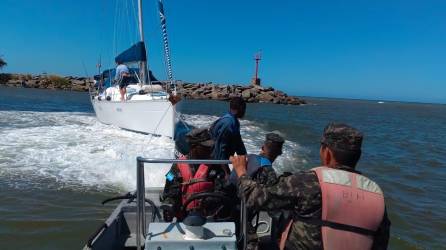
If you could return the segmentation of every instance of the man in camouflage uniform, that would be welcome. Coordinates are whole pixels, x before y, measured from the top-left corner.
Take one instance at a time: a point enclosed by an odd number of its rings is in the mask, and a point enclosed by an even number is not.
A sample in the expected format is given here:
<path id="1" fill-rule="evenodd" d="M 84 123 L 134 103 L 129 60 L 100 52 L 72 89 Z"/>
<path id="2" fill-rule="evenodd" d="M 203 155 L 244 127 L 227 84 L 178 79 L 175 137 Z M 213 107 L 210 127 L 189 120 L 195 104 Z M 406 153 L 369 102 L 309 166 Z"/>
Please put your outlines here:
<path id="1" fill-rule="evenodd" d="M 239 177 L 239 183 L 238 188 L 240 197 L 244 197 L 248 207 L 252 207 L 258 210 L 264 210 L 271 211 L 280 209 L 292 211 L 293 215 L 302 218 L 314 219 L 320 221 L 322 216 L 322 203 L 321 190 L 317 176 L 314 171 L 310 170 L 298 172 L 288 176 L 281 176 L 275 184 L 271 186 L 264 186 L 260 185 L 251 179 L 246 173 L 246 157 L 242 156 L 231 157 L 235 171 Z M 355 129 L 345 124 L 329 124 L 324 130 L 321 142 L 320 153 L 322 164 L 328 167 L 353 172 L 360 173 L 355 168 L 356 164 L 360 157 L 361 153 L 361 146 L 363 137 L 361 133 Z M 287 249 L 323 249 L 321 230 L 321 226 L 314 223 L 305 222 L 296 220 L 291 225 L 284 248 Z M 373 237 L 373 245 L 372 249 L 387 249 L 390 227 L 390 222 L 385 211 L 381 224 Z"/>

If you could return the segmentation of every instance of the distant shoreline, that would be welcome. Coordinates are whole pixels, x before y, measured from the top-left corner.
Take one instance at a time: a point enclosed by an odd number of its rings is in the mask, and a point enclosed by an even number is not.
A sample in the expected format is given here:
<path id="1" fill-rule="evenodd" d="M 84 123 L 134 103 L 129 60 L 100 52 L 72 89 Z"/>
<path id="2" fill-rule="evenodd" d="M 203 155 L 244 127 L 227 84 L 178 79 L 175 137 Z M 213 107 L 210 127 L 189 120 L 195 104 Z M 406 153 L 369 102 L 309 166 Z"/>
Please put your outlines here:
<path id="1" fill-rule="evenodd" d="M 330 100 L 335 100 L 344 101 L 342 100 L 349 101 L 359 101 L 374 102 L 378 103 L 379 102 L 385 102 L 382 104 L 389 103 L 393 103 L 412 104 L 433 105 L 446 105 L 446 101 L 444 102 L 430 102 L 424 101 L 426 102 L 420 101 L 410 101 L 400 100 L 380 99 L 372 99 L 366 98 L 360 99 L 362 98 L 344 97 L 337 97 L 317 96 L 309 96 L 303 95 L 305 96 L 301 96 L 301 98 L 308 99 L 313 99 L 318 100 L 316 99 L 323 100 L 325 99 Z"/>
<path id="2" fill-rule="evenodd" d="M 227 100 L 236 96 L 241 96 L 247 103 L 269 103 L 291 105 L 299 105 L 308 103 L 304 100 L 295 96 L 290 96 L 283 92 L 270 87 L 265 87 L 257 85 L 224 84 L 204 83 L 182 83 L 177 86 L 178 91 L 185 99 L 208 100 Z M 2 73 L 0 76 L 0 86 L 57 90 L 75 91 L 82 92 L 89 92 L 89 87 L 94 84 L 93 78 L 69 76 L 18 74 L 10 73 Z"/>

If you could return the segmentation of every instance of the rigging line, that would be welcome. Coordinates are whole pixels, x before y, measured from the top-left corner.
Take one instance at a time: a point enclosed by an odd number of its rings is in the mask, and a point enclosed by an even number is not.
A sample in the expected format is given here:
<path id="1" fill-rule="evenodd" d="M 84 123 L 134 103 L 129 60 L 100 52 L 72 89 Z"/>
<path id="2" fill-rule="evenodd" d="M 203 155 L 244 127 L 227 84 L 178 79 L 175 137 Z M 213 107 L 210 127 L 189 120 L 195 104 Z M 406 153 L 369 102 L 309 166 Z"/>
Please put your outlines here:
<path id="1" fill-rule="evenodd" d="M 177 109 L 174 109 L 174 112 L 179 121 L 189 130 L 190 129 L 188 125 L 185 121 L 185 119 L 183 119 L 181 115 L 175 110 Z"/>
<path id="2" fill-rule="evenodd" d="M 88 72 L 83 59 L 81 59 L 82 64 L 83 66 L 84 72 L 87 78 L 91 75 L 88 74 Z"/>
<path id="3" fill-rule="evenodd" d="M 135 1 L 131 1 L 132 5 L 132 11 L 134 19 L 134 25 L 135 23 L 134 27 L 137 27 L 138 21 L 137 10 L 138 12 L 136 5 L 135 6 Z M 138 38 L 138 33 L 136 29 L 134 35 L 135 41 L 136 41 L 140 40 Z"/>
<path id="4" fill-rule="evenodd" d="M 125 3 L 125 6 L 126 14 L 125 18 L 127 22 L 128 26 L 127 27 L 128 31 L 128 35 L 129 39 L 128 42 L 130 43 L 129 46 L 132 46 L 132 41 L 133 29 L 131 29 L 132 25 L 131 27 L 130 8 L 130 4 L 127 0 Z"/>
<path id="5" fill-rule="evenodd" d="M 117 33 L 117 46 L 116 55 L 122 50 L 123 38 L 124 38 L 123 34 L 125 31 L 124 14 L 125 16 L 124 10 L 124 6 L 125 6 L 123 1 L 119 1 L 119 6 L 117 10 L 118 12 L 118 17 L 117 22 L 118 26 Z"/>
<path id="6" fill-rule="evenodd" d="M 159 121 L 158 122 L 157 126 L 156 126 L 154 131 L 151 135 L 150 133 L 151 137 L 150 136 L 149 140 L 147 144 L 151 144 L 150 143 L 153 137 L 153 134 L 157 134 L 155 133 L 157 132 L 162 120 L 163 120 L 167 113 L 173 106 L 170 102 L 169 105 L 169 106 L 165 111 L 163 115 Z M 175 113 L 175 108 L 174 111 Z M 172 138 L 173 140 L 173 137 Z"/>
<path id="7" fill-rule="evenodd" d="M 129 29 L 129 22 L 128 18 L 126 18 L 128 15 L 128 11 L 127 7 L 128 1 L 124 1 L 123 4 L 122 12 L 123 14 L 123 29 L 124 27 L 122 34 L 126 34 L 123 36 L 124 46 L 130 46 L 126 43 L 128 43 L 128 40 L 127 39 L 129 35 L 130 30 Z"/>
<path id="8" fill-rule="evenodd" d="M 119 0 L 116 0 L 115 3 L 115 8 L 114 13 L 115 11 L 113 18 L 113 38 L 112 36 L 113 42 L 112 55 L 115 55 L 117 50 L 116 48 L 117 44 L 117 33 L 118 17 L 118 4 Z"/>
<path id="9" fill-rule="evenodd" d="M 117 10 L 117 29 L 116 33 L 117 41 L 117 47 L 115 53 L 116 56 L 119 52 L 121 48 L 120 44 L 122 44 L 122 34 L 123 30 L 122 13 L 122 5 L 123 7 L 122 1 L 119 1 L 118 7 Z"/>
<path id="10" fill-rule="evenodd" d="M 107 13 L 105 12 L 107 11 L 105 5 L 106 7 L 104 0 L 103 0 L 101 4 L 100 4 L 102 8 L 100 8 L 99 15 L 101 21 L 97 22 L 96 25 L 97 23 L 96 29 L 97 29 L 96 33 L 98 37 L 99 35 L 99 44 L 101 44 L 100 49 L 100 54 L 101 54 L 104 48 L 104 33 L 100 31 L 102 31 L 101 26 L 102 22 L 106 16 Z"/>
<path id="11" fill-rule="evenodd" d="M 113 24 L 113 48 L 112 55 L 116 55 L 117 48 L 116 47 L 118 43 L 118 31 L 117 33 L 119 20 L 118 11 L 119 0 L 116 0 L 115 5 L 115 12 L 113 16 L 114 16 L 113 21 L 114 21 Z"/>

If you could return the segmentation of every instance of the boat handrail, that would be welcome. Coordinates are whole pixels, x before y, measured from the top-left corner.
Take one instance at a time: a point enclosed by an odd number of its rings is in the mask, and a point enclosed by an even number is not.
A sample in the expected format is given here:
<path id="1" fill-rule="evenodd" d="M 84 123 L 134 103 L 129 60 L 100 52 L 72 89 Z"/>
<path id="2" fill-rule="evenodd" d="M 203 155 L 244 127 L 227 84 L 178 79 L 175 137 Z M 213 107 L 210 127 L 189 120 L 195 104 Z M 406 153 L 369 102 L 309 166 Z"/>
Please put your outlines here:
<path id="1" fill-rule="evenodd" d="M 163 91 L 170 92 L 167 90 L 174 88 L 172 85 L 184 84 L 182 80 L 176 80 L 173 82 L 172 82 L 168 80 L 159 80 L 157 81 L 151 81 L 151 84 L 158 85 L 166 85 L 164 86 L 163 87 Z M 103 80 L 101 79 L 96 81 L 98 82 L 97 88 L 94 84 L 89 85 L 89 92 L 90 96 L 95 96 L 99 94 L 99 89 L 103 83 L 101 83 L 99 82 Z M 114 87 L 118 87 L 119 84 L 117 83 L 113 83 L 109 86 Z M 105 91 L 105 88 L 102 90 Z M 139 83 L 135 83 L 133 84 L 137 84 Z"/>
<path id="2" fill-rule="evenodd" d="M 145 192 L 144 169 L 144 163 L 153 163 L 157 164 L 162 163 L 178 163 L 193 164 L 222 165 L 231 164 L 230 160 L 221 160 L 199 159 L 166 159 L 146 158 L 138 156 L 136 160 L 137 160 L 137 186 L 136 190 L 137 198 L 136 200 L 137 204 L 137 209 L 136 232 L 136 245 L 138 250 L 140 250 L 142 246 L 141 241 L 141 233 L 145 241 L 146 232 L 145 205 Z"/>

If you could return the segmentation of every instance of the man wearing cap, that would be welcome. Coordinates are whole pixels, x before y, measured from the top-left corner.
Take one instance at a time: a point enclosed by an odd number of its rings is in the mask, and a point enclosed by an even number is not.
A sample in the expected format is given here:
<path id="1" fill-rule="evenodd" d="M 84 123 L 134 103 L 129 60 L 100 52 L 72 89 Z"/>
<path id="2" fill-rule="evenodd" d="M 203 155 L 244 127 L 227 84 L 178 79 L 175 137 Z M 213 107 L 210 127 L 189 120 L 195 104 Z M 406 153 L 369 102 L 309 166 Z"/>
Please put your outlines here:
<path id="1" fill-rule="evenodd" d="M 247 175 L 253 180 L 262 185 L 273 185 L 277 180 L 277 176 L 275 171 L 272 166 L 277 157 L 281 155 L 284 141 L 283 137 L 276 133 L 269 133 L 265 135 L 265 140 L 262 146 L 259 154 L 251 154 L 247 155 Z M 247 226 L 248 232 L 248 244 L 247 249 L 258 249 L 258 237 L 256 231 L 258 230 L 249 222 Z M 238 181 L 237 173 L 233 170 L 229 179 L 230 185 L 228 188 L 230 193 L 236 193 L 235 189 Z M 252 221 L 253 219 L 258 213 L 254 208 L 247 207 L 247 221 Z M 269 215 L 275 219 L 281 215 L 276 212 Z M 238 204 L 240 200 L 234 201 Z"/>
<path id="2" fill-rule="evenodd" d="M 251 177 L 254 180 L 261 184 L 270 185 L 274 183 L 277 179 L 276 173 L 272 166 L 272 165 L 276 158 L 282 154 L 282 149 L 284 140 L 279 134 L 275 133 L 269 133 L 265 135 L 265 140 L 262 146 L 259 154 L 251 154 L 247 155 L 248 160 L 247 169 L 247 175 Z M 238 178 L 234 170 L 230 174 L 229 182 L 234 185 L 237 185 Z"/>
<path id="3" fill-rule="evenodd" d="M 244 197 L 247 206 L 269 211 L 281 209 L 292 211 L 292 218 L 283 230 L 279 244 L 280 249 L 386 249 L 389 237 L 390 223 L 385 209 L 384 198 L 382 191 L 377 184 L 357 171 L 355 167 L 361 155 L 362 135 L 359 131 L 347 125 L 331 123 L 324 130 L 321 142 L 320 153 L 322 166 L 305 171 L 301 171 L 288 176 L 281 176 L 275 184 L 270 186 L 260 185 L 251 179 L 246 172 L 246 157 L 242 156 L 231 157 L 234 168 L 240 180 L 238 188 L 240 197 Z"/>
<path id="4" fill-rule="evenodd" d="M 188 197 L 195 193 L 204 192 L 211 192 L 222 189 L 225 184 L 227 174 L 219 165 L 212 165 L 208 166 L 203 164 L 199 165 L 179 164 L 173 164 L 170 170 L 166 175 L 166 181 L 164 191 L 160 199 L 164 204 L 168 204 L 172 206 L 172 211 L 165 211 L 164 216 L 166 221 L 171 221 L 174 215 L 181 220 L 185 215 L 179 213 L 181 207 Z M 209 159 L 212 150 L 213 142 L 207 129 L 197 128 L 186 134 L 186 140 L 189 145 L 189 149 L 188 156 L 181 159 Z M 199 200 L 188 205 L 187 210 L 199 210 L 201 205 Z"/>

